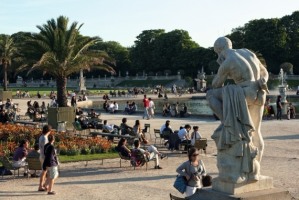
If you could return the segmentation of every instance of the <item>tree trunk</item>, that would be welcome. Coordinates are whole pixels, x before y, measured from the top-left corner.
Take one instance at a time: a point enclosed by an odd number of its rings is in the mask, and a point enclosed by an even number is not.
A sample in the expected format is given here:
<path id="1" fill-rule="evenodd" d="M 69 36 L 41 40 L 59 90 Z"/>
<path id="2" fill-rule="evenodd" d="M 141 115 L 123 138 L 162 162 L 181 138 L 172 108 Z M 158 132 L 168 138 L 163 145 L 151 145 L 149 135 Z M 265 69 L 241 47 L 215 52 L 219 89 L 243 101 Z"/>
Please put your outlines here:
<path id="1" fill-rule="evenodd" d="M 66 90 L 67 78 L 65 77 L 56 77 L 57 91 L 57 102 L 59 107 L 67 107 L 67 97 Z"/>
<path id="2" fill-rule="evenodd" d="M 4 75 L 3 80 L 3 90 L 6 91 L 7 91 L 7 64 L 8 64 L 6 60 L 4 59 L 2 59 L 3 73 L 3 77 Z"/>

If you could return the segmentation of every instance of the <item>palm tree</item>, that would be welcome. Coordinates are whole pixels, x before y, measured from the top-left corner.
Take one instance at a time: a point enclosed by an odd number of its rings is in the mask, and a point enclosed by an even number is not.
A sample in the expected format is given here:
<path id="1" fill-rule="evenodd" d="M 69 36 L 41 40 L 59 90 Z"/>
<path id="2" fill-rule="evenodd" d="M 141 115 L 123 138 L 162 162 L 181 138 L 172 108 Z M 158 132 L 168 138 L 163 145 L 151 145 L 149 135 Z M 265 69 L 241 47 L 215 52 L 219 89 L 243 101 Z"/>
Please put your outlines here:
<path id="1" fill-rule="evenodd" d="M 68 17 L 61 16 L 56 19 L 58 20 L 52 19 L 45 24 L 37 27 L 41 32 L 37 34 L 33 34 L 31 39 L 29 41 L 30 47 L 37 53 L 41 52 L 42 53 L 38 60 L 31 68 L 28 73 L 36 69 L 41 69 L 44 73 L 48 73 L 56 78 L 57 90 L 57 102 L 60 107 L 66 107 L 67 105 L 66 87 L 67 81 L 67 77 L 73 73 L 79 72 L 81 69 L 88 70 L 91 68 L 96 68 L 108 71 L 114 73 L 114 69 L 105 62 L 109 59 L 108 55 L 103 52 L 89 50 L 89 47 L 100 41 L 100 39 L 81 36 L 79 31 L 83 24 L 79 25 L 77 22 L 73 22 L 68 28 Z"/>
<path id="2" fill-rule="evenodd" d="M 8 68 L 11 64 L 13 59 L 16 55 L 18 50 L 12 38 L 8 35 L 3 35 L 0 40 L 0 53 L 1 61 L 3 69 L 3 90 L 6 91 L 7 91 L 7 72 Z"/>

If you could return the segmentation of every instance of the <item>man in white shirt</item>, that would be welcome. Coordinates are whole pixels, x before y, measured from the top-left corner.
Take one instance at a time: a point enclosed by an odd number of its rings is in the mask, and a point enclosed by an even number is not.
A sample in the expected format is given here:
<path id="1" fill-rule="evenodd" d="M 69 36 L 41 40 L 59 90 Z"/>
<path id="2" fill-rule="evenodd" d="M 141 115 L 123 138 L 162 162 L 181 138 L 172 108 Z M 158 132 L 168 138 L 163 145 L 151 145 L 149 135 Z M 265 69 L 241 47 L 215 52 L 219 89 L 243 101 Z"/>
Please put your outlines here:
<path id="1" fill-rule="evenodd" d="M 180 140 L 181 145 L 182 144 L 185 145 L 185 149 L 186 151 L 189 147 L 191 142 L 189 134 L 190 129 L 191 131 L 191 126 L 188 124 L 187 124 L 178 132 L 178 136 Z"/>
<path id="2" fill-rule="evenodd" d="M 178 133 L 178 135 L 181 141 L 191 140 L 190 139 L 189 134 L 188 134 L 191 129 L 191 126 L 188 124 L 186 124 Z"/>
<path id="3" fill-rule="evenodd" d="M 44 162 L 45 157 L 44 152 L 44 147 L 48 142 L 48 137 L 51 132 L 51 126 L 47 125 L 46 125 L 43 127 L 42 134 L 39 138 L 39 142 L 40 156 L 40 161 L 42 167 Z M 46 191 L 46 188 L 43 186 L 47 185 L 47 181 L 46 183 L 45 180 L 47 172 L 43 170 L 40 176 L 40 181 L 38 191 Z"/>
<path id="4" fill-rule="evenodd" d="M 107 124 L 107 120 L 104 120 L 103 125 L 103 129 L 110 131 L 108 132 L 113 132 L 115 128 L 116 129 L 119 131 L 121 129 L 117 126 L 112 124 L 111 125 Z"/>
<path id="5" fill-rule="evenodd" d="M 195 145 L 195 141 L 198 140 L 200 140 L 202 137 L 198 130 L 200 128 L 197 126 L 193 126 L 193 131 L 191 135 L 191 145 L 194 146 Z"/>
<path id="6" fill-rule="evenodd" d="M 114 102 L 113 113 L 116 113 L 118 111 L 119 107 L 117 102 Z"/>

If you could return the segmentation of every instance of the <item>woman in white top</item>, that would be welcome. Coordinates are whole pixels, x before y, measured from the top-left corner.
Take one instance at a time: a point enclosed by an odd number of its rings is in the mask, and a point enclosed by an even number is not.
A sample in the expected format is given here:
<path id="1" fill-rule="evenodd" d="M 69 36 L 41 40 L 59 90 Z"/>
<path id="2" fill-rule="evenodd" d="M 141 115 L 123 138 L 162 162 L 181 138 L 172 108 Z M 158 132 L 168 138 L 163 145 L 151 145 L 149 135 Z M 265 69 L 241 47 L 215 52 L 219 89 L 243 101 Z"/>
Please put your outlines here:
<path id="1" fill-rule="evenodd" d="M 197 126 L 193 126 L 193 131 L 191 135 L 191 145 L 194 146 L 195 145 L 195 141 L 198 140 L 200 140 L 202 137 L 199 132 L 198 129 L 200 128 Z"/>

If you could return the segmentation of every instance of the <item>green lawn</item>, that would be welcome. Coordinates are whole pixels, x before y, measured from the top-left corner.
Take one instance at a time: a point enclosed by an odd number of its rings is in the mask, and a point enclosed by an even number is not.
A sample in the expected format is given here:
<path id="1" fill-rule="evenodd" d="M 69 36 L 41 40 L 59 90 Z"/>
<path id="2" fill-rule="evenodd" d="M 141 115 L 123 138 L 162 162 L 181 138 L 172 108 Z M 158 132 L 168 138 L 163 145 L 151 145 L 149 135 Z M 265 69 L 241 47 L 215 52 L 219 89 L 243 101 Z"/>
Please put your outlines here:
<path id="1" fill-rule="evenodd" d="M 37 92 L 38 92 L 43 96 L 45 93 L 48 97 L 51 91 L 57 92 L 56 91 L 56 87 L 52 88 L 53 87 L 19 87 L 17 88 L 8 88 L 13 92 L 13 96 L 17 95 L 16 94 L 16 91 L 19 90 L 23 92 L 26 91 L 28 91 L 31 97 L 33 97 L 37 96 Z M 88 89 L 89 96 L 90 95 L 95 95 L 108 93 L 109 95 L 110 90 L 114 90 L 118 88 L 113 88 L 109 89 L 105 88 L 97 88 L 95 89 Z M 68 88 L 66 89 L 70 92 L 77 88 Z M 123 91 L 122 89 L 119 91 Z"/>
<path id="2" fill-rule="evenodd" d="M 119 157 L 118 153 L 114 152 L 109 153 L 94 154 L 84 155 L 80 155 L 72 156 L 60 155 L 59 157 L 59 161 L 62 163 L 74 162 L 85 161 L 91 161 L 95 160 L 110 159 L 119 158 Z M 2 164 L 0 161 L 0 166 L 1 168 Z"/>
<path id="3" fill-rule="evenodd" d="M 123 81 L 116 86 L 131 87 L 152 87 L 158 85 L 165 85 L 170 83 L 175 80 L 127 80 Z"/>
<path id="4" fill-rule="evenodd" d="M 60 155 L 59 157 L 59 161 L 62 163 L 72 162 L 85 161 L 99 160 L 106 159 L 110 159 L 117 158 L 119 157 L 118 153 L 114 152 L 110 153 L 106 153 L 96 154 L 82 155 L 70 156 Z"/>

